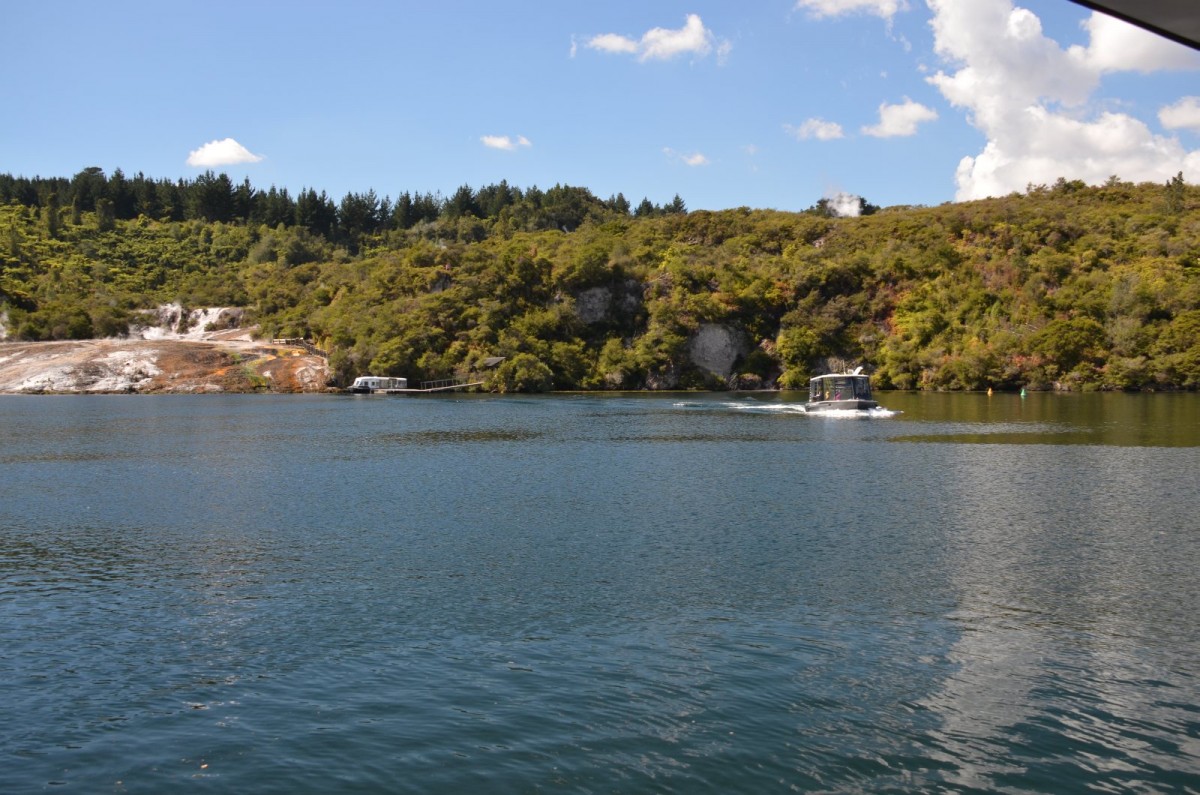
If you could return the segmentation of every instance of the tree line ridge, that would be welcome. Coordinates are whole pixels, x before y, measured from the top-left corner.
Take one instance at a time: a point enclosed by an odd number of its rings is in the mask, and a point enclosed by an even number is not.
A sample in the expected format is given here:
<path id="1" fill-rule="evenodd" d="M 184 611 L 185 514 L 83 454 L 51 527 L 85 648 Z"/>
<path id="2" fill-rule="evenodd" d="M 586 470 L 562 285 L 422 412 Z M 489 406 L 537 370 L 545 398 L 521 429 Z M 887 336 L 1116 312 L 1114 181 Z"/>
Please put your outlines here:
<path id="1" fill-rule="evenodd" d="M 1177 176 L 1163 184 L 1110 181 L 1098 187 L 1064 179 L 1004 197 L 930 207 L 876 207 L 859 199 L 859 217 L 838 217 L 826 199 L 799 213 L 747 208 L 690 212 L 678 194 L 665 205 L 597 197 L 585 188 L 461 187 L 448 197 L 404 192 L 394 199 L 352 192 L 336 203 L 322 191 L 259 190 L 212 172 L 174 182 L 86 169 L 70 179 L 0 176 L 0 324 L 9 339 L 41 340 L 120 336 L 140 310 L 174 300 L 187 307 L 240 306 L 266 337 L 307 337 L 325 351 L 340 383 L 366 372 L 428 380 L 452 377 L 495 355 L 507 357 L 492 382 L 499 390 L 798 387 L 837 360 L 864 364 L 882 389 L 1193 389 L 1200 385 L 1200 191 Z M 697 353 L 697 340 L 718 331 L 731 354 L 718 366 Z"/>

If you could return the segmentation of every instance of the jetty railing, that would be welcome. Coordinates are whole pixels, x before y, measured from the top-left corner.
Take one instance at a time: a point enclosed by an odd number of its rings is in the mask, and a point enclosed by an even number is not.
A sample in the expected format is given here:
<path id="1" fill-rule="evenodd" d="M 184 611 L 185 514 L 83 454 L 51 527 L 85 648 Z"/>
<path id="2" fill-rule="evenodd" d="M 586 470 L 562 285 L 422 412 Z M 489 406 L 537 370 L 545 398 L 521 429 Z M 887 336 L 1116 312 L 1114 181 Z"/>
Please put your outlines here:
<path id="1" fill-rule="evenodd" d="M 425 390 L 448 389 L 473 385 L 470 378 L 464 376 L 445 379 L 440 379 L 421 382 L 421 389 Z"/>
<path id="2" fill-rule="evenodd" d="M 307 340 L 302 338 L 277 338 L 271 340 L 271 343 L 277 345 L 291 345 L 300 347 L 310 354 L 324 358 L 328 358 L 328 353 L 318 348 Z"/>

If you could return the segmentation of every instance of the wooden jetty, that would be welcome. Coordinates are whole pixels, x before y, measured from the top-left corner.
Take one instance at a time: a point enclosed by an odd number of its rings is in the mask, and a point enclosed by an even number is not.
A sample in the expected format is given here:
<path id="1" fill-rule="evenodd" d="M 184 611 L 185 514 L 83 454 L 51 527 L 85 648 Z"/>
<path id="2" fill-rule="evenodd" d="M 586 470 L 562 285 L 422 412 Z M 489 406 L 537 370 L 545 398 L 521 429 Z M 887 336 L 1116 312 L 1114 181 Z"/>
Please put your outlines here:
<path id="1" fill-rule="evenodd" d="M 418 394 L 426 394 L 461 390 L 484 385 L 484 381 L 477 375 L 473 375 L 422 382 L 420 387 L 409 387 L 406 378 L 366 376 L 357 378 L 354 384 L 346 391 L 359 394 L 407 395 Z"/>
<path id="2" fill-rule="evenodd" d="M 452 391 L 481 386 L 485 383 L 481 380 L 472 381 L 467 378 L 453 378 L 430 381 L 422 381 L 420 388 L 408 388 L 377 390 L 376 394 L 423 394 Z"/>
<path id="3" fill-rule="evenodd" d="M 476 371 L 450 378 L 422 382 L 419 388 L 409 386 L 408 379 L 403 377 L 366 375 L 355 378 L 354 383 L 345 391 L 358 394 L 376 394 L 399 395 L 426 394 L 461 390 L 485 385 L 483 375 Z M 505 357 L 490 357 L 482 362 L 485 368 L 492 368 L 504 361 Z"/>

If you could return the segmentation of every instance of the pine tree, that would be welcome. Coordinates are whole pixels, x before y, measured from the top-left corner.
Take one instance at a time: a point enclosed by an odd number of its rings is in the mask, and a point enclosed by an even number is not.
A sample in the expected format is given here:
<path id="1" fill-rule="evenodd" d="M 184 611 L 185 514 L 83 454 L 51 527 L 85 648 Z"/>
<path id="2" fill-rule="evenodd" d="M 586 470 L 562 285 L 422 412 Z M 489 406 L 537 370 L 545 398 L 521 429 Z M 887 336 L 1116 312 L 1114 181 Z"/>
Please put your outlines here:
<path id="1" fill-rule="evenodd" d="M 416 223 L 417 218 L 412 196 L 406 191 L 397 198 L 393 211 L 393 222 L 396 228 L 404 230 L 411 228 Z"/>
<path id="2" fill-rule="evenodd" d="M 80 210 L 85 212 L 94 210 L 97 199 L 106 196 L 107 186 L 107 180 L 102 169 L 94 166 L 86 168 L 74 176 L 71 181 L 71 193 L 73 200 L 78 202 Z"/>
<path id="3" fill-rule="evenodd" d="M 60 230 L 60 224 L 61 220 L 59 210 L 59 201 L 57 192 L 51 191 L 47 196 L 43 210 L 43 216 L 46 223 L 47 233 L 50 238 L 57 238 Z"/>
<path id="4" fill-rule="evenodd" d="M 227 174 L 216 175 L 210 170 L 200 175 L 192 184 L 187 191 L 188 214 L 190 218 L 211 221 L 229 222 L 234 216 L 234 202 L 233 185 Z"/>
<path id="5" fill-rule="evenodd" d="M 132 182 L 133 188 L 135 213 L 150 219 L 158 219 L 161 208 L 156 184 L 140 172 L 134 176 Z"/>
<path id="6" fill-rule="evenodd" d="M 136 217 L 136 198 L 131 185 L 120 168 L 114 170 L 108 181 L 106 196 L 113 202 L 115 217 L 127 220 Z"/>
<path id="7" fill-rule="evenodd" d="M 258 217 L 258 206 L 261 194 L 252 187 L 248 178 L 244 178 L 243 182 L 233 191 L 231 208 L 233 217 L 247 222 L 254 218 Z"/>
<path id="8" fill-rule="evenodd" d="M 1186 189 L 1182 171 L 1166 182 L 1165 191 L 1166 212 L 1170 214 L 1177 214 L 1182 212 L 1184 208 L 1184 201 L 1186 194 Z"/>
<path id="9" fill-rule="evenodd" d="M 481 213 L 473 190 L 465 184 L 458 188 L 446 203 L 443 212 L 448 218 L 457 218 L 468 215 L 480 217 Z"/>
<path id="10" fill-rule="evenodd" d="M 105 198 L 96 199 L 95 207 L 96 221 L 97 229 L 102 232 L 114 230 L 115 226 L 115 209 L 112 200 Z"/>

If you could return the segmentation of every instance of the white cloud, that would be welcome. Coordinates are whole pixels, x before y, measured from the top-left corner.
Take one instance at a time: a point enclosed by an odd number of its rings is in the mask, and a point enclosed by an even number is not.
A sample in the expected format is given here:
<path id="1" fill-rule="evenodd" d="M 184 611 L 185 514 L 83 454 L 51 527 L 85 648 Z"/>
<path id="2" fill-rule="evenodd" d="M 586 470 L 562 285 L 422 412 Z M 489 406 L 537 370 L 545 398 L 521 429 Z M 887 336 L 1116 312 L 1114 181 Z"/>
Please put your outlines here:
<path id="1" fill-rule="evenodd" d="M 662 150 L 669 158 L 679 160 L 689 166 L 694 167 L 708 165 L 710 162 L 707 157 L 698 152 L 690 154 L 679 153 L 668 147 Z"/>
<path id="2" fill-rule="evenodd" d="M 209 142 L 190 152 L 186 162 L 188 166 L 206 168 L 246 163 L 257 163 L 265 158 L 261 155 L 252 153 L 234 139 L 229 138 Z"/>
<path id="3" fill-rule="evenodd" d="M 688 52 L 703 56 L 708 54 L 712 48 L 713 34 L 705 28 L 699 16 L 692 14 L 687 16 L 685 26 L 678 30 L 655 28 L 643 35 L 641 44 L 642 52 L 639 56 L 641 60 L 658 59 L 666 60 Z"/>
<path id="4" fill-rule="evenodd" d="M 906 0 L 797 0 L 794 8 L 808 11 L 815 17 L 832 17 L 852 13 L 867 13 L 889 20 L 897 13 L 909 9 Z"/>
<path id="5" fill-rule="evenodd" d="M 932 12 L 936 53 L 957 70 L 950 73 L 940 71 L 927 79 L 953 105 L 966 111 L 968 121 L 988 138 L 980 154 L 962 159 L 956 171 L 957 199 L 964 200 L 1023 190 L 1029 183 L 1046 184 L 1061 176 L 1098 184 L 1114 174 L 1135 181 L 1162 181 L 1181 171 L 1200 170 L 1200 150 L 1189 152 L 1174 138 L 1154 135 L 1144 122 L 1124 113 L 1089 113 L 1088 102 L 1104 73 L 1119 69 L 1135 71 L 1186 65 L 1185 60 L 1120 28 L 1093 18 L 1085 26 L 1092 37 L 1088 46 L 1064 49 L 1043 33 L 1039 17 L 1007 0 L 926 0 Z M 1126 52 L 1101 52 L 1115 46 L 1128 46 Z"/>
<path id="6" fill-rule="evenodd" d="M 587 47 L 609 53 L 636 55 L 639 61 L 656 60 L 668 60 L 687 53 L 700 57 L 708 56 L 716 47 L 719 62 L 724 63 L 733 47 L 728 41 L 717 42 L 714 34 L 704 26 L 700 17 L 695 14 L 688 14 L 683 28 L 677 29 L 654 28 L 648 31 L 638 40 L 618 34 L 610 33 L 593 36 L 585 42 Z"/>
<path id="7" fill-rule="evenodd" d="M 890 104 L 884 103 L 879 106 L 880 123 L 873 126 L 865 126 L 861 129 L 864 134 L 876 137 L 898 137 L 915 135 L 919 124 L 937 119 L 938 115 L 936 111 L 906 97 L 902 104 Z"/>
<path id="8" fill-rule="evenodd" d="M 618 34 L 602 34 L 593 37 L 586 42 L 586 46 L 605 52 L 621 54 L 629 54 L 636 53 L 639 47 L 638 42 Z"/>
<path id="9" fill-rule="evenodd" d="M 814 139 L 826 141 L 844 138 L 843 128 L 837 123 L 813 117 L 808 119 L 797 127 L 789 124 L 784 125 L 785 130 L 791 135 L 800 140 Z"/>
<path id="10" fill-rule="evenodd" d="M 940 72 L 929 79 L 949 101 L 984 116 L 979 123 L 991 123 L 994 114 L 1007 114 L 1014 106 L 1021 107 L 1045 99 L 1075 106 L 1085 101 L 1098 83 L 1098 75 L 1078 59 L 1069 58 L 1056 43 L 1043 35 L 1040 20 L 1027 9 L 1014 8 L 1009 0 L 977 0 L 968 4 L 946 0 L 927 0 L 934 14 L 931 24 L 934 32 L 936 52 L 948 61 L 964 64 L 953 76 Z"/>
<path id="11" fill-rule="evenodd" d="M 519 148 L 526 148 L 532 146 L 531 142 L 524 136 L 518 136 L 514 139 L 507 135 L 497 136 L 486 135 L 481 137 L 481 141 L 485 147 L 509 151 L 513 151 Z"/>
<path id="12" fill-rule="evenodd" d="M 733 46 L 731 42 L 727 40 L 722 40 L 717 47 L 717 60 L 719 65 L 725 65 L 728 61 L 730 53 L 732 52 Z"/>
<path id="13" fill-rule="evenodd" d="M 1160 70 L 1200 69 L 1200 54 L 1183 45 L 1105 14 L 1093 13 L 1082 25 L 1089 34 L 1090 42 L 1086 48 L 1072 46 L 1069 51 L 1072 57 L 1081 59 L 1098 72 L 1128 71 L 1149 72 Z"/>
<path id="14" fill-rule="evenodd" d="M 1026 108 L 1021 120 L 1025 145 L 1016 145 L 1007 136 L 990 140 L 978 156 L 962 158 L 956 173 L 960 199 L 999 195 L 1024 189 L 1028 184 L 1047 184 L 1061 176 L 1097 184 L 1114 175 L 1137 181 L 1162 181 L 1182 170 L 1193 174 L 1200 166 L 1200 151 L 1188 153 L 1176 139 L 1153 135 L 1143 122 L 1125 114 L 1105 113 L 1093 121 L 1082 121 L 1051 112 L 1040 106 Z"/>
<path id="15" fill-rule="evenodd" d="M 1172 105 L 1160 109 L 1158 117 L 1162 125 L 1169 129 L 1188 129 L 1200 133 L 1200 97 L 1194 96 L 1187 96 Z"/>

